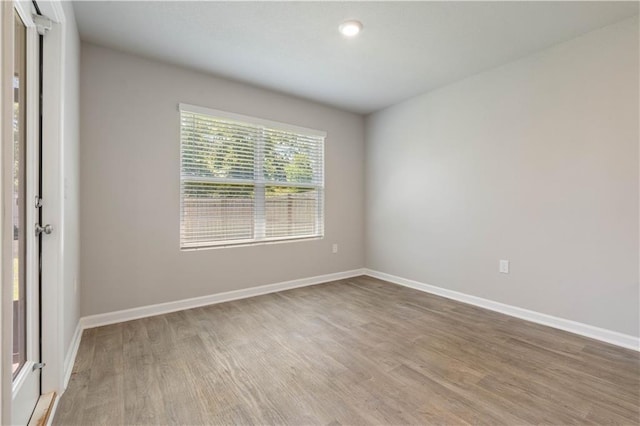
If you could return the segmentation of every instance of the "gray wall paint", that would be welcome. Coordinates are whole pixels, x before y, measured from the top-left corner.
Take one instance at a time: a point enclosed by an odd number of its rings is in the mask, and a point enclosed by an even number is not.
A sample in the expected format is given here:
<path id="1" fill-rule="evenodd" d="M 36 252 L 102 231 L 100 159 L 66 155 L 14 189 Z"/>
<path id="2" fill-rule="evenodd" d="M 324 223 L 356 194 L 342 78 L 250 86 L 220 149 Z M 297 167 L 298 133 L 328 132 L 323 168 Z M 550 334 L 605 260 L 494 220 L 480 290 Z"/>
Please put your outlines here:
<path id="1" fill-rule="evenodd" d="M 65 356 L 70 349 L 71 342 L 80 317 L 79 264 L 79 177 L 79 129 L 80 109 L 79 105 L 80 65 L 80 42 L 72 7 L 69 2 L 62 2 L 66 22 L 64 38 L 63 76 L 64 82 L 63 88 L 64 92 L 62 138 L 62 166 L 61 170 L 62 186 L 62 238 L 62 269 L 61 273 L 63 292 L 63 337 Z"/>
<path id="2" fill-rule="evenodd" d="M 639 176 L 638 171 L 639 115 L 638 18 L 634 18 L 602 29 L 528 57 L 378 112 L 367 118 L 366 183 L 367 191 L 366 266 L 375 270 L 635 336 L 639 336 L 638 221 Z M 511 260 L 511 274 L 498 274 L 498 259 Z"/>
<path id="3" fill-rule="evenodd" d="M 81 69 L 81 245 L 82 315 L 89 315 L 200 296 L 266 284 L 360 268 L 364 266 L 364 198 L 364 121 L 361 116 L 265 90 L 221 79 L 83 43 Z M 179 102 L 208 107 L 327 131 L 326 162 L 325 238 L 320 240 L 194 251 L 179 251 L 179 124 L 177 106 Z M 331 243 L 339 243 L 339 253 L 331 254 Z"/>

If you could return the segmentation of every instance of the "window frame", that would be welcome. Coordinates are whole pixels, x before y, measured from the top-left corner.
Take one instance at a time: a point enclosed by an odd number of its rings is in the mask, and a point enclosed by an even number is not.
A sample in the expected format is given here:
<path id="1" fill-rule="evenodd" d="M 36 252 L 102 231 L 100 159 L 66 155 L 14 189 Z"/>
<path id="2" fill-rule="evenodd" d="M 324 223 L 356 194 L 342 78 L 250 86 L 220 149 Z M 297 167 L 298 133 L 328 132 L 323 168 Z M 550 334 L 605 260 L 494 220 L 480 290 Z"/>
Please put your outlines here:
<path id="1" fill-rule="evenodd" d="M 325 153 L 327 132 L 314 129 L 245 115 L 183 103 L 178 103 L 178 110 L 180 151 L 179 166 L 180 181 L 179 220 L 179 244 L 180 250 L 184 251 L 281 243 L 312 240 L 324 238 L 325 223 Z M 183 112 L 208 116 L 214 119 L 229 120 L 252 126 L 306 136 L 321 138 L 319 176 L 314 172 L 314 182 L 307 183 L 289 182 L 266 180 L 262 172 L 264 163 L 264 140 L 260 139 L 256 145 L 256 155 L 254 159 L 254 167 L 255 171 L 253 179 L 222 178 L 186 175 L 183 171 L 183 158 L 182 117 Z M 253 238 L 209 241 L 200 243 L 184 243 L 182 236 L 183 222 L 184 182 L 197 182 L 247 184 L 254 186 L 254 207 Z M 266 237 L 266 190 L 267 186 L 293 187 L 312 188 L 318 192 L 318 203 L 316 215 L 316 233 L 309 235 L 299 235 L 279 237 Z"/>

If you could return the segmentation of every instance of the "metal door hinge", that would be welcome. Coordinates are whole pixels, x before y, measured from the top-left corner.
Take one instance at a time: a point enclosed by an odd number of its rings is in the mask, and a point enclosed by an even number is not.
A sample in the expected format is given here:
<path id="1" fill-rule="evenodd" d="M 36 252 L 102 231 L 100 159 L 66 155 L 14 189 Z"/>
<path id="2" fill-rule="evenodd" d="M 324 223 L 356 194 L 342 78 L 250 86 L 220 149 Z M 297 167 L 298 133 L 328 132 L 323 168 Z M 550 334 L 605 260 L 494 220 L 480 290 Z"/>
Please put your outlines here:
<path id="1" fill-rule="evenodd" d="M 35 196 L 35 208 L 41 208 L 42 206 L 42 198 L 38 197 L 40 196 Z"/>
<path id="2" fill-rule="evenodd" d="M 35 363 L 32 368 L 32 371 L 36 371 L 37 370 L 42 369 L 47 365 L 44 363 Z"/>
<path id="3" fill-rule="evenodd" d="M 52 21 L 46 17 L 41 15 L 33 15 L 33 19 L 38 33 L 39 34 L 43 36 L 52 28 Z"/>

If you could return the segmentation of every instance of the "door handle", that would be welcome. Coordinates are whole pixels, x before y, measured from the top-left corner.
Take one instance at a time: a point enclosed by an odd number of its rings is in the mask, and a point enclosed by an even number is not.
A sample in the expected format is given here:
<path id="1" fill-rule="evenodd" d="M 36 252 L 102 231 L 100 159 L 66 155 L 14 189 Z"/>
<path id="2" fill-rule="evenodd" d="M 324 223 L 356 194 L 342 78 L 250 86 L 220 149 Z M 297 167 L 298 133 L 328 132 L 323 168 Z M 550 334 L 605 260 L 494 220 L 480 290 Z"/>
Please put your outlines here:
<path id="1" fill-rule="evenodd" d="M 43 233 L 48 235 L 52 233 L 53 229 L 52 225 L 48 224 L 41 226 L 40 224 L 36 224 L 35 226 L 35 230 L 36 236 L 41 236 L 39 235 Z"/>

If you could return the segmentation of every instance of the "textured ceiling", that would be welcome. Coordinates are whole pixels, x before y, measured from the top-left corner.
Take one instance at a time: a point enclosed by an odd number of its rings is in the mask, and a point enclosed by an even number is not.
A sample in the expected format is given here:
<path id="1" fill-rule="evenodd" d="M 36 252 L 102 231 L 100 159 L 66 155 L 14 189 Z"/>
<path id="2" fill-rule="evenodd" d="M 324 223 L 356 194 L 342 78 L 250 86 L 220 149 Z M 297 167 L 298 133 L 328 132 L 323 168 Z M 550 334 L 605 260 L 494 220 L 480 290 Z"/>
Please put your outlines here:
<path id="1" fill-rule="evenodd" d="M 82 40 L 207 72 L 212 74 L 310 99 L 360 113 L 369 113 L 421 93 L 502 64 L 598 28 L 638 14 L 638 2 L 263 2 L 168 2 L 164 1 L 124 2 L 83 1 L 73 3 Z M 347 40 L 337 32 L 338 25 L 346 19 L 359 19 L 365 27 L 357 38 Z"/>

